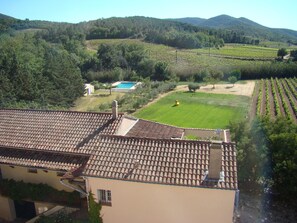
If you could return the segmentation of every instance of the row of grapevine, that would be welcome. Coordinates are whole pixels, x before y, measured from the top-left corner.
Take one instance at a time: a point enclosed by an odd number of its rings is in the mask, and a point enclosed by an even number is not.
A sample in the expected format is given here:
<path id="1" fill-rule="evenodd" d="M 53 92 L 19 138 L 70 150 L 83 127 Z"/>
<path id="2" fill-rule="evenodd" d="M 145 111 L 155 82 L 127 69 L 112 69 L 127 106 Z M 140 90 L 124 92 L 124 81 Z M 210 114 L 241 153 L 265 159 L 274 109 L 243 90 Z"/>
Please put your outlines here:
<path id="1" fill-rule="evenodd" d="M 269 79 L 266 79 L 265 82 L 265 86 L 266 92 L 265 90 L 266 102 L 266 115 L 270 117 L 270 116 L 274 116 L 274 114 L 272 114 L 270 102 L 270 86 L 269 86 L 270 84 Z"/>
<path id="2" fill-rule="evenodd" d="M 289 118 L 289 119 L 293 119 L 294 114 L 291 114 L 288 102 L 287 103 L 286 97 L 287 97 L 285 93 L 284 92 L 283 87 L 279 79 L 276 78 L 275 80 L 277 85 L 281 101 L 283 107 L 285 111 L 285 116 Z"/>
<path id="3" fill-rule="evenodd" d="M 272 91 L 274 102 L 274 111 L 276 116 L 279 117 L 282 115 L 278 99 L 277 94 L 278 96 L 278 92 L 276 92 L 276 89 L 275 84 L 273 79 L 271 78 L 270 82 L 272 87 Z"/>
<path id="4" fill-rule="evenodd" d="M 285 79 L 291 92 L 297 101 L 297 84 L 295 85 L 293 80 L 291 79 Z"/>
<path id="5" fill-rule="evenodd" d="M 297 123 L 297 78 L 288 78 L 282 79 L 274 78 L 276 79 L 270 78 L 272 79 L 263 79 L 257 83 L 259 86 L 259 90 L 257 99 L 255 103 L 256 109 L 256 114 L 259 116 L 266 116 L 272 118 L 283 116 Z"/>
<path id="6" fill-rule="evenodd" d="M 292 92 L 289 87 L 288 87 L 290 82 L 286 79 L 284 80 L 282 80 L 284 88 L 284 90 L 288 97 L 288 99 L 292 108 L 294 112 L 295 116 L 297 116 L 297 103 L 296 96 L 295 98 L 296 94 L 296 90 Z M 295 96 L 293 95 L 295 94 Z"/>

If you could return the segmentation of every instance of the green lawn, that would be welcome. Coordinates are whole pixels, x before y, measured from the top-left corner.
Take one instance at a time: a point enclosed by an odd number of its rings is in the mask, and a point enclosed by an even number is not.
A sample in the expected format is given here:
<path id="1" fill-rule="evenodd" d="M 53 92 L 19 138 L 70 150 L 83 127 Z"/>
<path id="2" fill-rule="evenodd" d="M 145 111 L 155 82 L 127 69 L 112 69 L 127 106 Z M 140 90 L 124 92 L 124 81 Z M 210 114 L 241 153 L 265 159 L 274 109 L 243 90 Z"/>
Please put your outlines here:
<path id="1" fill-rule="evenodd" d="M 245 118 L 246 116 L 250 101 L 250 98 L 246 96 L 241 96 L 222 94 L 214 94 L 195 92 L 197 93 L 179 92 L 175 92 L 163 98 L 151 105 L 145 108 L 140 110 L 134 114 L 136 117 L 182 127 L 205 128 L 209 128 L 213 129 L 220 128 L 224 128 L 228 125 L 230 121 L 237 121 Z M 175 99 L 180 102 L 180 106 L 174 106 Z"/>
<path id="2" fill-rule="evenodd" d="M 76 111 L 99 111 L 99 108 L 100 104 L 107 103 L 107 102 L 111 104 L 113 100 L 114 100 L 118 97 L 120 97 L 124 95 L 124 93 L 116 92 L 112 92 L 112 94 L 110 96 L 108 91 L 99 90 L 95 92 L 95 95 L 85 96 L 82 97 L 77 99 L 75 102 L 75 106 L 71 108 L 71 110 Z"/>

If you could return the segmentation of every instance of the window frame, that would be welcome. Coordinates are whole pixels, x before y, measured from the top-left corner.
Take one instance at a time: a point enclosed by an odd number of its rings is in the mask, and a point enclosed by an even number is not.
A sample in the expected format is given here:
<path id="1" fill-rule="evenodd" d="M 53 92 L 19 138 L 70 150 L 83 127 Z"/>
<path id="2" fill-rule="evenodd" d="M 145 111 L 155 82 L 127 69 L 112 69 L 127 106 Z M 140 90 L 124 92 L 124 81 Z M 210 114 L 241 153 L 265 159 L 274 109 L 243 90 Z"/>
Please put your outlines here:
<path id="1" fill-rule="evenodd" d="M 97 195 L 98 201 L 102 204 L 100 205 L 107 206 L 112 206 L 112 199 L 111 190 L 98 189 L 97 191 Z"/>

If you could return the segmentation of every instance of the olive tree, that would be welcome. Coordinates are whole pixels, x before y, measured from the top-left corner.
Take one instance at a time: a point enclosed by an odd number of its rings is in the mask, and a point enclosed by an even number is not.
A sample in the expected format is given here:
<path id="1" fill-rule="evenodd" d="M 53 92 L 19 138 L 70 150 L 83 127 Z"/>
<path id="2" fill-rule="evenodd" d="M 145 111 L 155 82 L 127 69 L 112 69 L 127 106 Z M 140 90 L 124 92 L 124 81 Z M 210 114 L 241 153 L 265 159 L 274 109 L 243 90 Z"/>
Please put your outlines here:
<path id="1" fill-rule="evenodd" d="M 284 58 L 284 56 L 288 54 L 287 50 L 284 48 L 282 48 L 278 50 L 277 55 L 277 56 L 282 58 L 283 60 Z"/>

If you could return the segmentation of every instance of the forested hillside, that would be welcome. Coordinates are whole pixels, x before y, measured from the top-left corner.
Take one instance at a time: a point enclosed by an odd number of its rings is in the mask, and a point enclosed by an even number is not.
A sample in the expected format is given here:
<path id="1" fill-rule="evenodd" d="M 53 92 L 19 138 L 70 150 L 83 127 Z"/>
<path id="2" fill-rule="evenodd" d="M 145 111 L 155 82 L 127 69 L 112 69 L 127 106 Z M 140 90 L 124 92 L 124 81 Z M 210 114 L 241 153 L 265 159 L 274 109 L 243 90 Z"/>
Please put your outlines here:
<path id="1" fill-rule="evenodd" d="M 83 95 L 84 89 L 81 74 L 76 56 L 70 53 L 62 47 L 58 45 L 56 46 L 48 43 L 42 39 L 28 34 L 21 34 L 14 37 L 5 36 L 1 36 L 0 41 L 0 107 L 27 107 L 36 108 L 67 107 L 71 105 L 76 98 Z"/>

